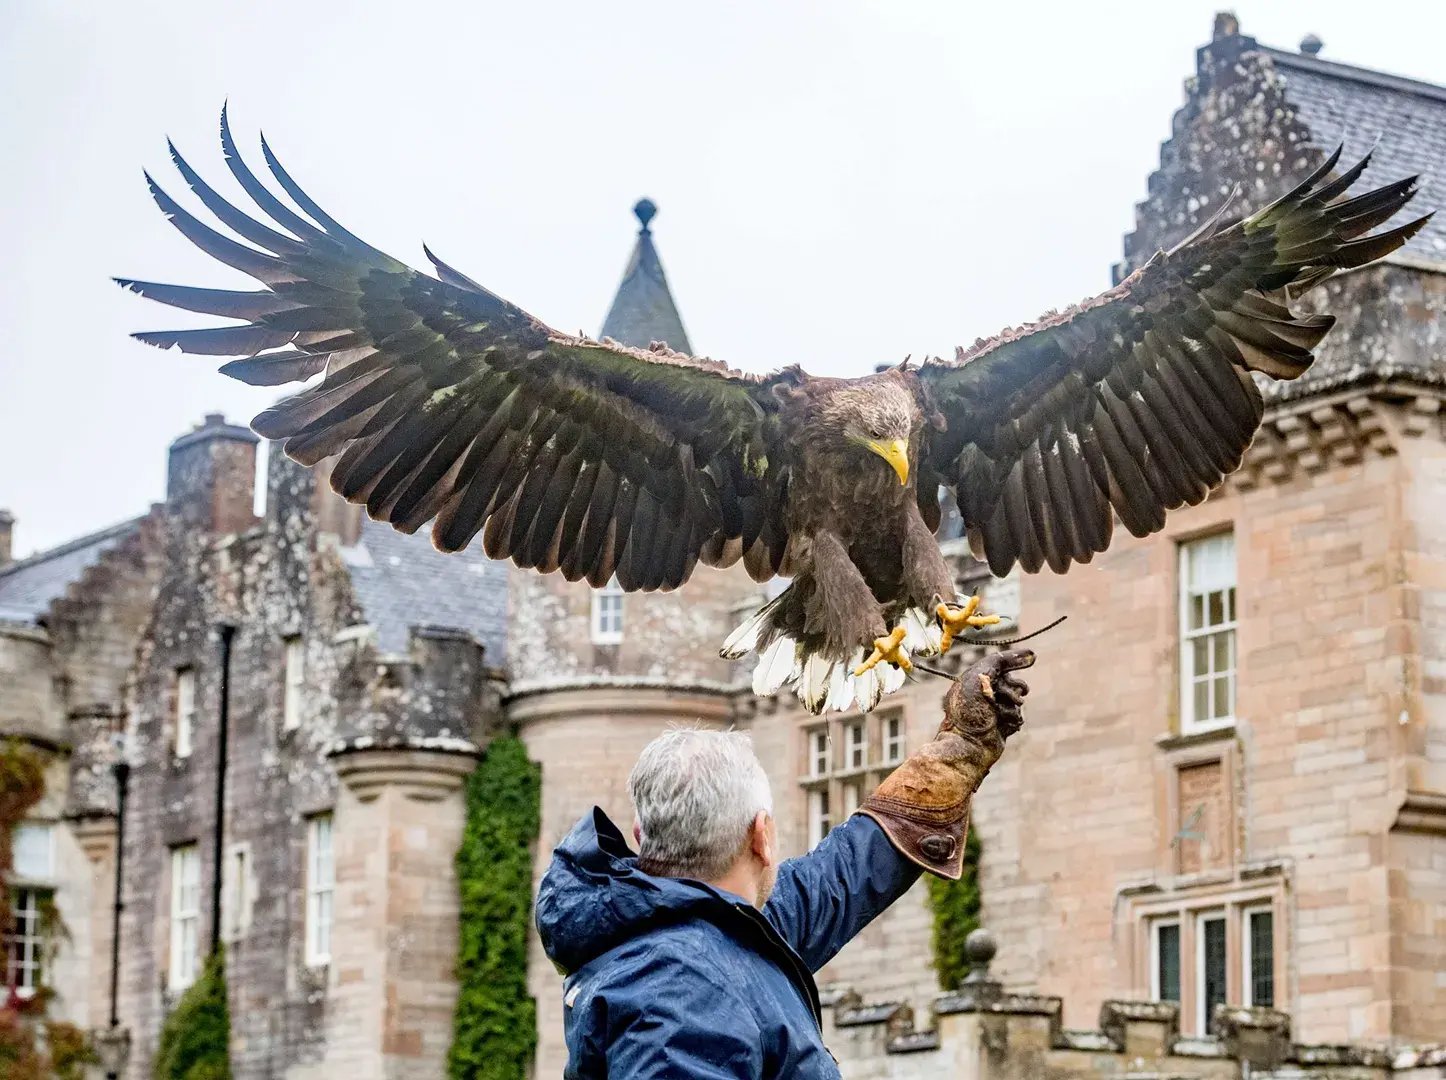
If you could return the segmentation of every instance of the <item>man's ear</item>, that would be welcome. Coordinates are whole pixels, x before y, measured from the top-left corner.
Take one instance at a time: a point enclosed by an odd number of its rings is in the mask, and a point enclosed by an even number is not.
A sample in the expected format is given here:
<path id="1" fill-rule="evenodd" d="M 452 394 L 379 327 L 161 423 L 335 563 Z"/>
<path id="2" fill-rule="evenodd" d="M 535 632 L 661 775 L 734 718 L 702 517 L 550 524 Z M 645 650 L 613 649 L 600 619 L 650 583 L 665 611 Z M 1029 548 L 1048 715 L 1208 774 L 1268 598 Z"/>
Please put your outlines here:
<path id="1" fill-rule="evenodd" d="M 750 841 L 752 852 L 767 868 L 776 864 L 776 840 L 772 817 L 765 811 L 759 811 L 755 817 L 750 830 Z"/>
<path id="2" fill-rule="evenodd" d="M 641 847 L 641 829 L 640 822 L 635 820 L 633 824 L 632 832 L 635 843 L 636 846 Z"/>

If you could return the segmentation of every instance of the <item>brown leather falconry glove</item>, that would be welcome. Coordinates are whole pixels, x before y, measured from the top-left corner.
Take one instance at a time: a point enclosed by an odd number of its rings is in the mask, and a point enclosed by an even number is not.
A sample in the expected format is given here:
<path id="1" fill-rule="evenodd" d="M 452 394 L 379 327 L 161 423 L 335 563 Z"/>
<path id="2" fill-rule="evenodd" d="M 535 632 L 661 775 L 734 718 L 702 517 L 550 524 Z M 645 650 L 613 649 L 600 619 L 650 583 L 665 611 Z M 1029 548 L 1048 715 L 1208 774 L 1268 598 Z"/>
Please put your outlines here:
<path id="1" fill-rule="evenodd" d="M 935 739 L 906 759 L 863 803 L 859 810 L 879 823 L 897 849 L 910 860 L 940 877 L 956 880 L 960 877 L 972 795 L 1003 752 L 1005 740 L 1022 726 L 1021 706 L 1028 687 L 1010 673 L 1034 664 L 1034 652 L 1019 650 L 988 655 L 960 674 L 944 697 L 944 718 Z"/>

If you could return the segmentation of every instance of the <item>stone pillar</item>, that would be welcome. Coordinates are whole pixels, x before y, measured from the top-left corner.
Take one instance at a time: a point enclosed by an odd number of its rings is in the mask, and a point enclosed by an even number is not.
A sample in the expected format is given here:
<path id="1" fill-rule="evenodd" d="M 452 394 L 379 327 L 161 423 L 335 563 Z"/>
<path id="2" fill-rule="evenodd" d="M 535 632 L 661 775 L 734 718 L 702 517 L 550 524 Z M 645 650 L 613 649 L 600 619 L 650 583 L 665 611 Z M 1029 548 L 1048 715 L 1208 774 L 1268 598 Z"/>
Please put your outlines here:
<path id="1" fill-rule="evenodd" d="M 88 1026 L 96 1030 L 109 1026 L 114 893 L 117 849 L 117 824 L 114 815 L 83 817 L 73 822 L 72 831 L 87 859 L 90 871 L 90 900 L 83 930 L 89 937 L 90 975 L 86 995 Z M 72 927 L 72 934 L 82 928 Z"/>
<path id="2" fill-rule="evenodd" d="M 1099 1022 L 1100 1031 L 1127 1056 L 1145 1061 L 1165 1057 L 1173 1052 L 1174 1044 L 1179 1035 L 1179 1004 L 1174 1002 L 1148 1002 L 1108 1000 L 1102 1004 Z"/>
<path id="3" fill-rule="evenodd" d="M 349 1080 L 392 1080 L 444 1076 L 456 996 L 455 967 L 459 907 L 454 858 L 461 839 L 465 812 L 462 784 L 476 763 L 472 754 L 406 749 L 347 749 L 332 758 L 340 782 L 334 818 L 335 895 L 328 991 L 326 1057 L 313 1068 L 292 1069 L 288 1076 L 345 1077 Z"/>
<path id="4" fill-rule="evenodd" d="M 542 767 L 542 791 L 539 839 L 534 866 L 534 892 L 554 848 L 576 821 L 595 805 L 603 808 L 627 835 L 633 825 L 626 780 L 643 747 L 671 723 L 723 728 L 732 721 L 729 696 L 700 687 L 645 685 L 601 677 L 553 689 L 519 694 L 508 703 L 507 715 L 526 745 L 530 759 Z M 535 1077 L 560 1077 L 566 1063 L 560 977 L 546 957 L 534 932 L 529 943 L 529 989 L 536 1000 L 539 1032 Z"/>

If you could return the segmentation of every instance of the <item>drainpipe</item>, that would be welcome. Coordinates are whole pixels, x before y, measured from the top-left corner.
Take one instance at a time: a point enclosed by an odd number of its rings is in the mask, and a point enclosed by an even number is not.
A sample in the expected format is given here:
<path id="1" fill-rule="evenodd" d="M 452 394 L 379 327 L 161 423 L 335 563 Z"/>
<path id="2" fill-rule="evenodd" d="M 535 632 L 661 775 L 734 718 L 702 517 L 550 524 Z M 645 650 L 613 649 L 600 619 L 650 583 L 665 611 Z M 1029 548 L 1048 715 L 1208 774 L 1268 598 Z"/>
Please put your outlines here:
<path id="1" fill-rule="evenodd" d="M 211 951 L 213 955 L 220 949 L 222 940 L 221 915 L 225 798 L 228 764 L 229 696 L 231 669 L 232 643 L 236 630 L 234 625 L 223 623 L 218 626 L 221 644 L 217 747 L 218 751 L 216 773 L 212 879 L 211 886 Z"/>
<path id="2" fill-rule="evenodd" d="M 125 755 L 126 748 L 124 735 L 118 731 L 115 737 L 116 755 L 112 767 L 117 793 L 117 820 L 110 972 L 110 1008 L 109 1025 L 113 1036 L 119 1031 L 118 1003 L 118 987 L 121 935 L 121 920 L 124 907 L 122 894 L 126 808 L 130 767 Z M 118 1080 L 119 1072 L 107 1071 L 107 1080 Z"/>

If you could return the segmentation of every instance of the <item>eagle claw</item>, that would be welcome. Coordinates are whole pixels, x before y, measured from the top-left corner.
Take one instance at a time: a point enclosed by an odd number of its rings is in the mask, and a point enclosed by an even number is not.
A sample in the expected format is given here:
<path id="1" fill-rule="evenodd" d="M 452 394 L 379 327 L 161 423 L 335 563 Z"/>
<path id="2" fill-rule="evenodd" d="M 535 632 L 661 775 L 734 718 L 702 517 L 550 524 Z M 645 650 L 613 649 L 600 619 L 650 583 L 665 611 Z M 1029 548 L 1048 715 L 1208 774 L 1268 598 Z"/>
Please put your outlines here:
<path id="1" fill-rule="evenodd" d="M 980 603 L 978 594 L 972 596 L 963 604 L 939 603 L 936 608 L 936 614 L 943 629 L 939 652 L 946 653 L 952 646 L 955 636 L 969 629 L 976 629 L 1000 623 L 1002 619 L 997 615 L 975 615 Z"/>
<path id="2" fill-rule="evenodd" d="M 906 627 L 896 626 L 888 636 L 875 639 L 873 643 L 873 652 L 854 671 L 854 676 L 861 676 L 881 662 L 894 663 L 905 672 L 911 672 L 913 665 L 901 647 L 906 635 Z"/>

